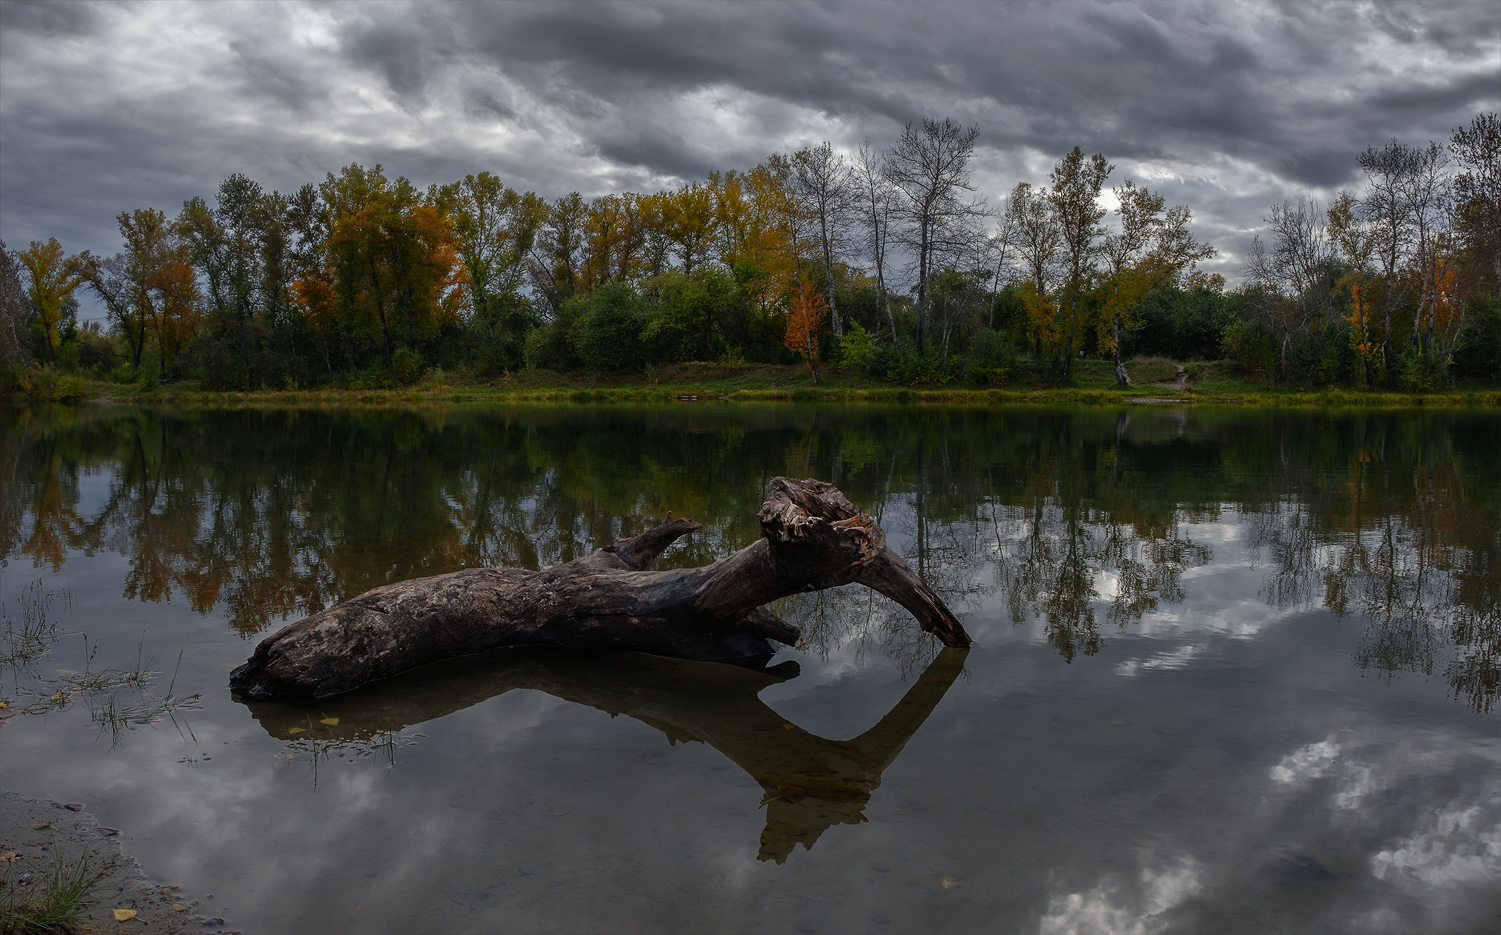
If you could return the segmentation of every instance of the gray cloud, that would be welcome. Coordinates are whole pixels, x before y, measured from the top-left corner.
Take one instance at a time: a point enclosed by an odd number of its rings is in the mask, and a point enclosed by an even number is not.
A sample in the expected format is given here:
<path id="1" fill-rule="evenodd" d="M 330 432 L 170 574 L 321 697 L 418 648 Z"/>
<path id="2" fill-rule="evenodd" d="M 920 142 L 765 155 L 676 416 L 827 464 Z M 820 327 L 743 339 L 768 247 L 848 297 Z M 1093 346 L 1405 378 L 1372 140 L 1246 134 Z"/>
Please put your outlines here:
<path id="1" fill-rule="evenodd" d="M 1441 140 L 1475 113 L 1501 107 L 1501 17 L 1492 5 L 1471 3 L 1277 4 L 1212 2 L 740 4 L 55 4 L 3 0 L 0 7 L 0 234 L 12 246 L 55 235 L 70 249 L 117 250 L 113 218 L 119 211 L 150 205 L 170 211 L 238 171 L 284 191 L 352 162 L 376 163 L 423 185 L 486 169 L 545 195 L 658 188 L 824 139 L 852 150 L 864 137 L 887 146 L 906 122 L 928 114 L 955 116 L 983 130 L 974 168 L 988 195 L 997 199 L 1017 181 L 1045 182 L 1051 162 L 1074 145 L 1107 154 L 1118 166 L 1113 180 L 1135 178 L 1194 208 L 1200 233 L 1223 248 L 1219 266 L 1231 277 L 1268 204 L 1304 193 L 1327 199 L 1338 187 L 1358 185 L 1354 154 L 1385 139 Z"/>

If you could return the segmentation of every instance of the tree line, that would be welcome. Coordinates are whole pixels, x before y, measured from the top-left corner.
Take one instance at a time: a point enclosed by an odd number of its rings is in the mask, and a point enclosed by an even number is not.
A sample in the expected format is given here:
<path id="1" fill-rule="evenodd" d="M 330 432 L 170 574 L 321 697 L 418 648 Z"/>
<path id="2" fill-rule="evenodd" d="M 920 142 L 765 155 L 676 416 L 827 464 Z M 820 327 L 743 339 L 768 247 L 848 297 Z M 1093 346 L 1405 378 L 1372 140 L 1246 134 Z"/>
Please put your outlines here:
<path id="1" fill-rule="evenodd" d="M 1045 184 L 1018 183 L 997 206 L 979 196 L 970 166 L 979 130 L 950 119 L 923 119 L 882 152 L 868 143 L 846 156 L 827 142 L 658 192 L 546 198 L 515 190 L 487 171 L 423 190 L 377 166 L 352 165 L 284 195 L 236 173 L 209 200 L 191 198 L 174 217 L 147 207 L 117 216 L 123 250 L 111 256 L 69 255 L 55 238 L 13 253 L 0 247 L 0 358 L 13 385 L 36 371 L 87 372 L 124 381 L 192 378 L 215 390 L 335 384 L 363 387 L 414 382 L 432 367 L 489 379 L 520 368 L 634 370 L 680 361 L 809 363 L 817 380 L 819 360 L 901 382 L 1002 382 L 1027 369 L 1050 381 L 1067 381 L 1081 356 L 1111 360 L 1123 386 L 1132 354 L 1230 360 L 1251 375 L 1282 383 L 1427 387 L 1462 377 L 1501 376 L 1501 246 L 1501 122 L 1485 113 L 1441 144 L 1373 146 L 1358 158 L 1366 186 L 1323 207 L 1307 198 L 1272 206 L 1235 290 L 1197 267 L 1217 252 L 1192 233 L 1192 212 L 1129 178 L 1112 185 L 1113 165 L 1076 147 L 1057 162 Z M 106 311 L 107 324 L 78 322 L 78 297 L 88 291 Z"/>

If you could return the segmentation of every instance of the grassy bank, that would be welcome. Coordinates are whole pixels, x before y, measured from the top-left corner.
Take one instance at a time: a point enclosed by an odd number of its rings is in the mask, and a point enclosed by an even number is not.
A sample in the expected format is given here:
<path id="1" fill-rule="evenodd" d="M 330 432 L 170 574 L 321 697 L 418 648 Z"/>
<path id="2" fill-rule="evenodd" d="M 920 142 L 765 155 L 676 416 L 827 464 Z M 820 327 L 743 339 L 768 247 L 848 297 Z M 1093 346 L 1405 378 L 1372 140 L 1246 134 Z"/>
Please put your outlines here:
<path id="1" fill-rule="evenodd" d="M 1252 383 L 1217 362 L 1198 364 L 1197 378 L 1180 387 L 1174 384 L 1177 364 L 1159 357 L 1131 362 L 1135 387 L 1117 388 L 1109 361 L 1080 361 L 1067 385 L 1046 385 L 1039 379 L 1019 379 L 1001 386 L 940 385 L 900 386 L 858 373 L 827 368 L 816 385 L 807 366 L 744 365 L 689 363 L 660 367 L 649 373 L 622 373 L 529 371 L 487 380 L 465 380 L 434 372 L 412 386 L 387 388 L 333 388 L 264 390 L 253 392 L 212 392 L 186 382 L 148 388 L 87 380 L 75 382 L 68 394 L 73 400 L 200 407 L 245 406 L 575 403 L 653 403 L 693 397 L 700 401 L 907 404 L 1107 406 L 1142 404 L 1326 408 L 1501 407 L 1501 389 L 1492 384 L 1418 393 L 1373 391 L 1338 388 L 1275 388 Z"/>

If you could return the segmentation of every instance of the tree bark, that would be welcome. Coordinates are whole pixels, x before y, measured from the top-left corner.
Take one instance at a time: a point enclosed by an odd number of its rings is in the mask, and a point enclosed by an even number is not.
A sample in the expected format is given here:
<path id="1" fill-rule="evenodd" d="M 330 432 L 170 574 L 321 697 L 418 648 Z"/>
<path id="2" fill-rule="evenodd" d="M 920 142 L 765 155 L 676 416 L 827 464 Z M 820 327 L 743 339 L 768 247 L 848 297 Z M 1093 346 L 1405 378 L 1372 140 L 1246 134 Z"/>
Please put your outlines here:
<path id="1" fill-rule="evenodd" d="M 772 480 L 758 516 L 763 538 L 723 560 L 698 568 L 651 572 L 650 565 L 675 539 L 702 527 L 690 519 L 674 519 L 577 560 L 540 571 L 500 568 L 478 568 L 388 585 L 287 626 L 260 643 L 250 660 L 231 673 L 230 689 L 244 698 L 304 701 L 329 697 L 436 661 L 494 649 L 521 646 L 630 649 L 669 656 L 708 659 L 770 655 L 772 640 L 793 646 L 800 632 L 762 607 L 782 596 L 858 582 L 900 603 L 948 647 L 969 647 L 971 638 L 942 602 L 885 543 L 884 531 L 829 483 L 779 477 Z"/>

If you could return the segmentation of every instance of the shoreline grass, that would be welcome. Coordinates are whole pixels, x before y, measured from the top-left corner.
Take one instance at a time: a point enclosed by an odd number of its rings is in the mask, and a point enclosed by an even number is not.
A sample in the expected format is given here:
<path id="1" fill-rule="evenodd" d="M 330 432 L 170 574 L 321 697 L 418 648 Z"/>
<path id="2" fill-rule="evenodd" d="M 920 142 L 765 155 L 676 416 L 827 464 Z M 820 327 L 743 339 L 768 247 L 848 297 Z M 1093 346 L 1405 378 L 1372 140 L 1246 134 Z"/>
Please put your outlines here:
<path id="1" fill-rule="evenodd" d="M 413 386 L 376 388 L 293 388 L 238 392 L 210 391 L 188 382 L 148 388 L 91 380 L 82 380 L 72 401 L 96 404 L 165 405 L 184 408 L 381 407 L 424 405 L 616 404 L 665 403 L 695 396 L 698 402 L 831 404 L 1114 407 L 1124 405 L 1161 405 L 1328 409 L 1501 408 L 1501 389 L 1491 384 L 1421 392 L 1400 392 L 1329 387 L 1273 388 L 1251 383 L 1218 361 L 1201 365 L 1202 379 L 1181 389 L 1169 384 L 1177 362 L 1149 357 L 1131 364 L 1139 384 L 1123 389 L 1115 386 L 1109 361 L 1081 361 L 1069 385 L 1044 385 L 1034 378 L 1032 385 L 974 386 L 960 384 L 904 386 L 829 367 L 821 384 L 815 385 L 806 366 L 744 365 L 689 363 L 666 366 L 645 374 L 535 371 L 504 375 L 492 380 L 450 379 L 435 372 Z"/>

